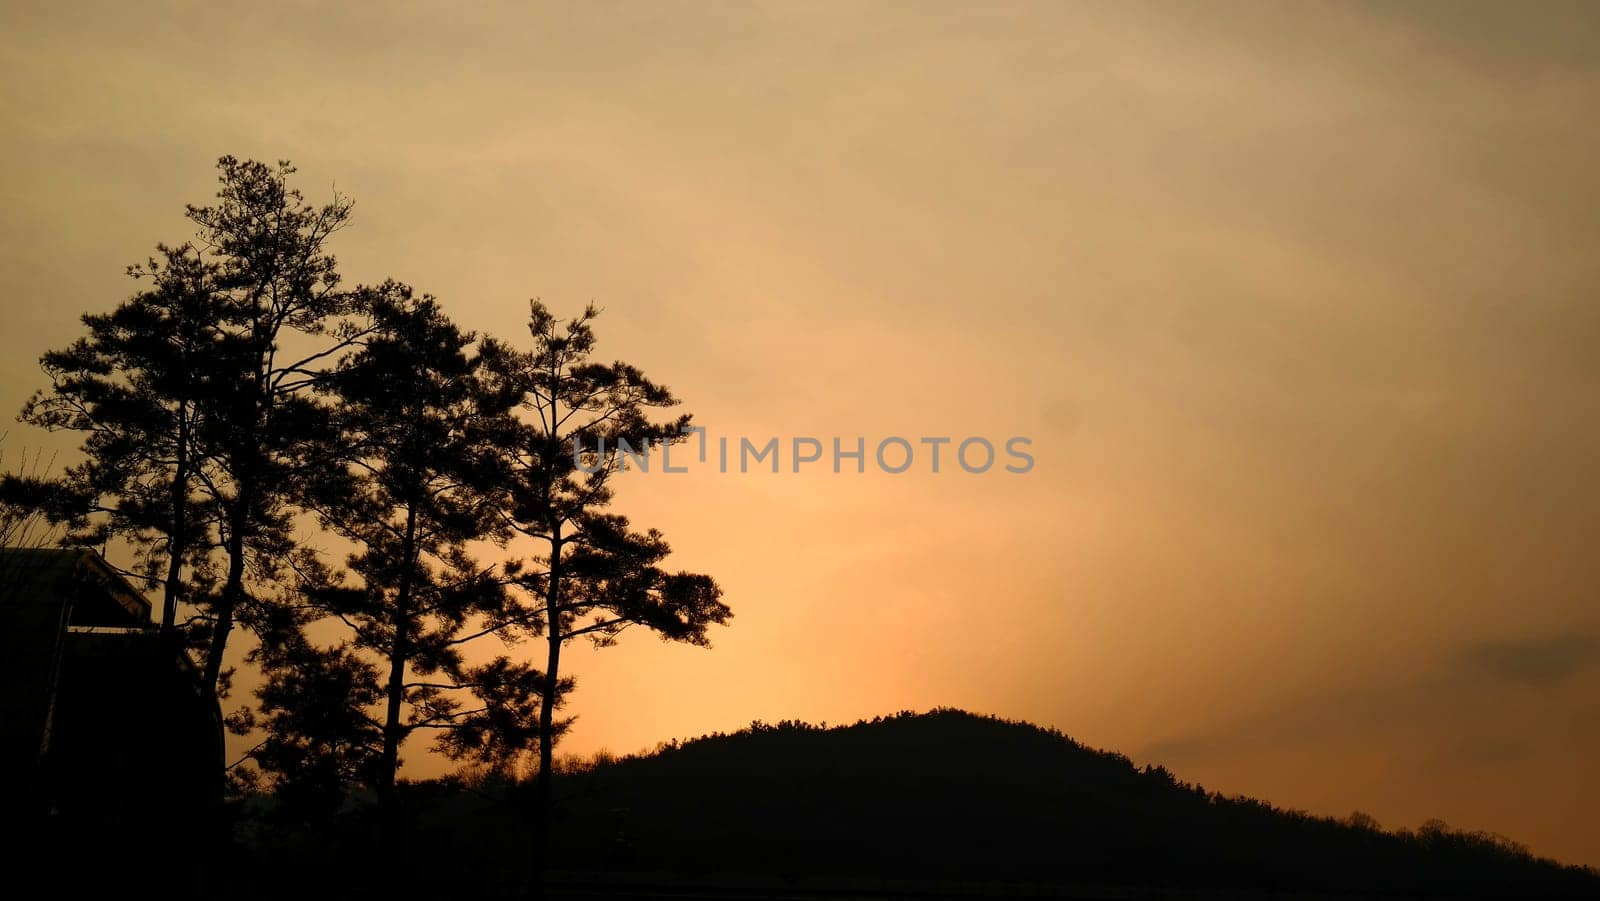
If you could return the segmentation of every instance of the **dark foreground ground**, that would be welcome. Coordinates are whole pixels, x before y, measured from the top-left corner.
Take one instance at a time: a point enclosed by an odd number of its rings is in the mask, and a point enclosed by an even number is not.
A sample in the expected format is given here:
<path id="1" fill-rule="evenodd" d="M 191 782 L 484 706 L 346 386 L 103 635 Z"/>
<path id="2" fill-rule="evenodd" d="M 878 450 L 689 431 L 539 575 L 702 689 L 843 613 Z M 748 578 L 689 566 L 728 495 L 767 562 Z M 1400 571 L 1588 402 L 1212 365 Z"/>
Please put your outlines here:
<path id="1" fill-rule="evenodd" d="M 1469 895 L 1440 896 L 1386 892 L 1353 894 L 1259 889 L 1187 888 L 1176 886 L 1103 886 L 971 880 L 932 881 L 903 879 L 806 880 L 781 881 L 731 877 L 683 880 L 667 874 L 557 873 L 547 883 L 546 896 L 551 901 L 578 901 L 582 899 L 672 899 L 676 901 L 937 901 L 941 899 L 988 899 L 1011 898 L 1061 899 L 1065 901 L 1232 901 L 1370 901 L 1375 898 L 1473 897 Z M 1480 897 L 1499 897 L 1491 893 Z"/>

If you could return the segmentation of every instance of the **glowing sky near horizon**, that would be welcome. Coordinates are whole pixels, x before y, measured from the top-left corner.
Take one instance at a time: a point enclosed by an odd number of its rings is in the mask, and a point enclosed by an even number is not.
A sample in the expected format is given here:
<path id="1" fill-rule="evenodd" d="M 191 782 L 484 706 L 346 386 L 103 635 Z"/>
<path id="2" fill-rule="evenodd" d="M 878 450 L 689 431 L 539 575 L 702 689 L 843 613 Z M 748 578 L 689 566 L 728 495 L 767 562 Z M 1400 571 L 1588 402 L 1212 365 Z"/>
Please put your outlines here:
<path id="1" fill-rule="evenodd" d="M 678 566 L 718 577 L 737 616 L 708 652 L 629 633 L 617 649 L 572 654 L 580 681 L 568 751 L 624 750 L 762 719 L 841 720 L 943 704 L 1037 721 L 1206 785 L 1324 814 L 1367 811 L 1392 828 L 1434 818 L 1509 835 L 1559 859 L 1600 865 L 1600 554 L 1600 378 L 1600 15 L 1584 4 L 793 3 L 548 5 L 27 4 L 0 11 L 0 407 L 13 412 L 42 381 L 36 357 L 75 338 L 79 312 L 108 309 L 130 293 L 122 267 L 187 234 L 181 208 L 210 197 L 217 155 L 294 160 L 308 196 L 353 195 L 357 221 L 334 245 L 350 281 L 398 278 L 436 295 L 464 326 L 520 340 L 529 296 L 569 313 L 597 301 L 601 350 L 669 384 L 714 436 L 1031 436 L 1037 465 L 1028 475 L 927 473 L 636 474 L 620 485 L 620 510 L 669 536 Z M 6 450 L 72 446 L 13 424 Z M 416 748 L 406 774 L 438 772 Z"/>

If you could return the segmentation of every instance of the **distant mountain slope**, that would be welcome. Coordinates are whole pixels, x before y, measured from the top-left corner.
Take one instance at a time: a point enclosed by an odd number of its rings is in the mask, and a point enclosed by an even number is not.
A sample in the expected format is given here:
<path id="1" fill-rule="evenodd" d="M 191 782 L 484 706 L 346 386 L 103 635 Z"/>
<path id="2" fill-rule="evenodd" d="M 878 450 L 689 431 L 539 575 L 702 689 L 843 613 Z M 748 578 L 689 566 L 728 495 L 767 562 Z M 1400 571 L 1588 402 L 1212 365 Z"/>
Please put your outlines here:
<path id="1" fill-rule="evenodd" d="M 669 745 L 652 754 L 609 762 L 561 780 L 564 808 L 559 839 L 568 865 L 685 873 L 755 873 L 776 876 L 852 875 L 1310 890 L 1600 896 L 1600 874 L 1535 859 L 1503 840 L 1436 829 L 1398 835 L 1281 810 L 1255 800 L 1225 798 L 1177 781 L 1163 768 L 1136 769 L 1126 757 L 1085 748 L 1057 732 L 954 710 L 936 710 L 827 729 L 786 722 Z"/>
<path id="2" fill-rule="evenodd" d="M 1159 768 L 1136 768 L 1123 756 L 1089 749 L 1052 730 L 947 709 L 826 728 L 788 722 L 664 745 L 652 754 L 601 760 L 558 776 L 553 864 L 562 888 L 551 897 L 880 898 L 1046 895 L 1053 897 L 1413 897 L 1600 898 L 1600 873 L 1537 859 L 1502 839 L 1433 828 L 1398 834 L 1274 808 L 1265 802 L 1206 793 Z M 412 896 L 434 889 L 494 898 L 527 874 L 530 846 L 527 786 L 445 779 L 403 786 L 412 832 L 401 840 L 418 862 L 400 871 Z M 364 887 L 371 855 L 372 820 L 359 809 L 324 831 L 245 849 L 262 897 L 276 897 L 314 871 L 327 889 L 339 873 Z"/>

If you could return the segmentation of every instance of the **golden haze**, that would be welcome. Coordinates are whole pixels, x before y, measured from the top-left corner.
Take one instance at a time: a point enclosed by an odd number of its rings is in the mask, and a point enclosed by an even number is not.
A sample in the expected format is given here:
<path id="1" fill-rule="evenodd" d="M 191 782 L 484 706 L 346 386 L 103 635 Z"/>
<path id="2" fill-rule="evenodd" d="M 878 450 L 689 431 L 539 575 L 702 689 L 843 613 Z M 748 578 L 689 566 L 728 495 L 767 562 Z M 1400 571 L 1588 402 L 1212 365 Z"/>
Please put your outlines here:
<path id="1" fill-rule="evenodd" d="M 682 566 L 717 576 L 737 614 L 709 653 L 633 635 L 601 656 L 580 655 L 571 751 L 640 749 L 664 738 L 788 717 L 830 721 L 943 704 L 1035 720 L 1218 788 L 1338 816 L 1360 807 L 1392 827 L 1439 815 L 1459 827 L 1496 829 L 1566 860 L 1600 865 L 1600 778 L 1599 481 L 1599 309 L 1600 47 L 1593 8 L 1480 4 L 821 4 L 430 5 L 6 4 L 1 32 L 0 407 L 13 411 L 42 380 L 34 360 L 76 336 L 79 311 L 108 309 L 130 292 L 121 267 L 186 234 L 181 203 L 208 198 L 217 155 L 294 159 L 313 199 L 335 186 L 357 198 L 357 225 L 336 244 L 348 279 L 400 278 L 437 295 L 464 325 L 516 339 L 532 294 L 565 311 L 600 302 L 602 348 L 670 384 L 714 435 L 1032 436 L 1038 465 L 1028 476 L 902 475 L 638 475 L 622 485 L 622 510 L 668 533 Z M 13 426 L 7 448 L 69 446 Z M 409 775 L 440 768 L 412 751 Z"/>

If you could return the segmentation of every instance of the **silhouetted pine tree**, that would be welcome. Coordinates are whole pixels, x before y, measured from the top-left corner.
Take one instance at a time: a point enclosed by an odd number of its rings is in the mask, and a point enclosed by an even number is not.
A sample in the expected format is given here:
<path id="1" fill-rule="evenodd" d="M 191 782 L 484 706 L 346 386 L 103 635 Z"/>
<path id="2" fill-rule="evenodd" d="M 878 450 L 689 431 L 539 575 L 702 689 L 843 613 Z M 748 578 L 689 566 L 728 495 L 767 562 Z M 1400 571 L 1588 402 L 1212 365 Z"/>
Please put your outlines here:
<path id="1" fill-rule="evenodd" d="M 159 257 L 129 268 L 129 274 L 151 284 L 109 313 L 82 316 L 87 333 L 66 348 L 46 353 L 40 362 L 52 385 L 30 397 L 18 419 L 51 430 L 83 432 L 83 461 L 52 481 L 52 492 L 36 497 L 46 515 L 68 527 L 63 539 L 70 543 L 103 546 L 112 538 L 126 540 L 135 551 L 137 574 L 162 587 L 161 629 L 170 634 L 176 630 L 179 602 L 205 595 L 186 586 L 182 568 L 189 564 L 202 584 L 209 582 L 208 554 L 214 549 L 213 509 L 195 490 L 209 476 L 207 451 L 199 441 L 199 422 L 207 392 L 219 377 L 217 347 L 223 311 L 217 290 L 219 267 L 188 243 L 173 247 L 158 245 Z"/>
<path id="2" fill-rule="evenodd" d="M 520 575 L 520 584 L 536 598 L 547 649 L 538 746 L 540 762 L 536 785 L 535 867 L 542 873 L 548 850 L 555 715 L 562 696 L 559 660 L 564 644 L 582 637 L 607 646 L 624 630 L 637 624 L 670 640 L 706 646 L 708 625 L 726 623 L 732 615 L 712 577 L 660 568 L 670 549 L 658 531 L 634 531 L 625 517 L 605 512 L 620 459 L 597 449 L 615 450 L 621 441 L 638 450 L 654 442 L 681 442 L 691 419 L 687 416 L 653 422 L 651 413 L 678 404 L 670 392 L 627 363 L 595 363 L 592 321 L 599 311 L 591 305 L 577 318 L 562 325 L 541 302 L 530 304 L 531 351 L 519 352 L 492 341 L 485 344 L 486 363 L 522 396 L 522 431 L 511 451 L 511 528 L 544 547 Z"/>
<path id="3" fill-rule="evenodd" d="M 199 426 L 211 469 L 203 469 L 202 486 L 219 511 L 220 540 L 227 561 L 222 587 L 214 602 L 204 670 L 207 685 L 218 684 L 229 637 L 239 615 L 255 626 L 266 592 L 247 590 L 247 580 L 271 585 L 305 555 L 297 552 L 292 519 L 308 475 L 327 463 L 316 454 L 324 445 L 330 414 L 311 389 L 369 330 L 359 316 L 363 291 L 342 291 L 335 260 L 325 247 L 330 237 L 347 223 L 352 203 L 339 195 L 322 207 L 312 207 L 286 182 L 295 169 L 284 161 L 274 166 L 224 156 L 218 163 L 220 187 L 215 205 L 188 208 L 187 216 L 198 226 L 201 249 L 215 264 L 214 291 L 221 313 L 215 346 L 216 372 L 205 395 Z"/>
<path id="4" fill-rule="evenodd" d="M 307 639 L 303 621 L 290 607 L 279 606 L 266 613 L 262 629 L 273 634 L 254 649 L 249 659 L 261 668 L 262 680 L 256 691 L 259 715 L 250 716 L 247 723 L 265 736 L 249 753 L 258 770 L 236 770 L 235 794 L 258 788 L 261 774 L 267 777 L 273 804 L 272 819 L 281 824 L 304 827 L 323 825 L 343 805 L 352 787 L 375 784 L 383 740 L 381 727 L 365 712 L 383 699 L 378 667 L 346 642 L 327 648 Z"/>
<path id="5" fill-rule="evenodd" d="M 348 559 L 349 578 L 312 593 L 316 605 L 350 628 L 350 641 L 328 653 L 374 660 L 383 677 L 381 709 L 371 715 L 381 745 L 373 773 L 383 819 L 392 819 L 395 776 L 402 743 L 418 729 L 441 730 L 443 749 L 457 756 L 508 757 L 530 746 L 536 736 L 537 698 L 546 688 L 542 672 L 504 657 L 470 666 L 461 653 L 468 643 L 493 636 L 512 642 L 537 630 L 538 622 L 505 587 L 502 573 L 474 558 L 470 546 L 476 542 L 505 543 L 508 474 L 502 448 L 515 438 L 516 424 L 510 413 L 521 397 L 502 380 L 482 379 L 482 360 L 473 350 L 474 336 L 455 327 L 431 297 L 416 298 L 408 287 L 390 282 L 363 295 L 370 328 L 360 347 L 322 381 L 318 390 L 329 402 L 334 446 L 322 456 L 337 463 L 308 478 L 307 502 L 325 528 L 357 545 Z"/>

